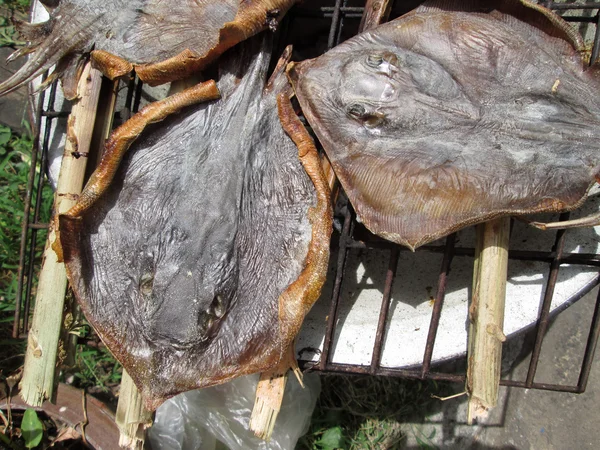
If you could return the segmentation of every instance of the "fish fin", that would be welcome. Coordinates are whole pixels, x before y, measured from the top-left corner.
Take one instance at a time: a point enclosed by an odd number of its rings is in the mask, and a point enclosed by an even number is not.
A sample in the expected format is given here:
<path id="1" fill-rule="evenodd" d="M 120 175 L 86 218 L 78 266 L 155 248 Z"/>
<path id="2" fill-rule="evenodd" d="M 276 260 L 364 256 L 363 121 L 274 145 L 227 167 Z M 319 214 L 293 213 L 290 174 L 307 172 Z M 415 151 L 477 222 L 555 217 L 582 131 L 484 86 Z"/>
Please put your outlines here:
<path id="1" fill-rule="evenodd" d="M 163 120 L 170 115 L 177 113 L 186 107 L 200 103 L 220 98 L 220 93 L 214 81 L 210 80 L 146 106 L 113 132 L 105 145 L 105 150 L 100 163 L 88 181 L 77 202 L 65 215 L 71 217 L 79 217 L 94 204 L 94 202 L 107 190 L 115 175 L 118 167 L 124 155 L 131 145 L 149 124 L 155 123 Z"/>
<path id="2" fill-rule="evenodd" d="M 526 220 L 530 225 L 542 230 L 558 229 L 581 228 L 595 227 L 600 225 L 600 212 L 577 219 L 570 220 L 546 223 L 531 221 Z"/>
<path id="3" fill-rule="evenodd" d="M 276 66 L 273 72 L 266 85 L 265 90 L 269 91 L 273 88 L 274 84 L 281 75 L 285 74 L 286 68 L 291 59 L 293 47 L 289 44 L 284 50 L 281 56 L 278 61 Z"/>
<path id="4" fill-rule="evenodd" d="M 513 17 L 520 22 L 524 22 L 539 29 L 549 35 L 555 37 L 565 40 L 578 52 L 582 52 L 584 48 L 584 44 L 582 39 L 578 32 L 571 27 L 565 20 L 552 11 L 529 0 L 429 0 L 415 10 L 418 11 L 444 10 L 448 11 L 481 12 L 492 13 L 496 11 Z"/>
<path id="5" fill-rule="evenodd" d="M 278 113 L 282 127 L 286 133 L 292 140 L 298 149 L 298 156 L 304 169 L 315 187 L 317 198 L 317 205 L 308 209 L 308 215 L 312 228 L 312 236 L 305 262 L 305 266 L 297 279 L 279 296 L 279 309 L 280 329 L 283 343 L 282 350 L 288 347 L 299 331 L 305 316 L 319 296 L 326 277 L 329 257 L 329 248 L 333 217 L 331 202 L 331 195 L 315 145 L 308 132 L 296 114 L 290 100 L 291 88 L 280 93 L 277 98 Z"/>
<path id="6" fill-rule="evenodd" d="M 75 100 L 78 96 L 78 88 L 79 80 L 83 71 L 84 66 L 87 61 L 87 57 L 80 54 L 65 55 L 57 64 L 55 71 L 60 78 L 64 96 L 67 100 Z"/>
<path id="7" fill-rule="evenodd" d="M 91 61 L 94 68 L 102 72 L 105 76 L 111 80 L 127 76 L 133 69 L 133 65 L 126 60 L 108 52 L 103 50 L 94 50 L 91 54 Z"/>
<path id="8" fill-rule="evenodd" d="M 9 78 L 0 84 L 0 96 L 7 94 L 14 91 L 23 85 L 29 82 L 49 68 L 56 62 L 56 59 L 45 60 L 45 56 L 38 52 L 36 47 L 31 47 L 24 51 L 18 51 L 9 57 L 11 61 L 24 54 L 31 53 L 32 55 L 22 67 Z"/>
<path id="9" fill-rule="evenodd" d="M 27 41 L 35 45 L 39 44 L 43 40 L 51 33 L 51 25 L 50 20 L 42 23 L 31 24 L 31 23 L 14 18 L 12 18 L 12 22 L 22 39 Z"/>

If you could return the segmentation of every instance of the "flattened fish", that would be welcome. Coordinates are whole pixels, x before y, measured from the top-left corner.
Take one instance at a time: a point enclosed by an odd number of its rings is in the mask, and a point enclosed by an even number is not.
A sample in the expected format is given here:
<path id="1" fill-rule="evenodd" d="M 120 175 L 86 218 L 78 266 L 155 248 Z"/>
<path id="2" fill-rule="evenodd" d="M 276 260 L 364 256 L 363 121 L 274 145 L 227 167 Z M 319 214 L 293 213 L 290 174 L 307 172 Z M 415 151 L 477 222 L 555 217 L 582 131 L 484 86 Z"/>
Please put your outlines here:
<path id="1" fill-rule="evenodd" d="M 599 179 L 600 149 L 600 84 L 596 70 L 587 68 L 581 59 L 582 40 L 563 20 L 546 9 L 526 1 L 430 1 L 405 16 L 349 40 L 320 57 L 291 66 L 289 73 L 304 113 L 323 146 L 359 218 L 372 232 L 413 249 L 466 226 L 504 215 L 569 210 L 579 207 L 591 185 Z"/>
<path id="2" fill-rule="evenodd" d="M 69 279 L 89 321 L 135 381 L 150 409 L 182 391 L 218 384 L 238 376 L 270 369 L 285 357 L 308 309 L 318 296 L 326 274 L 332 216 L 328 191 L 317 157 L 307 163 L 307 157 L 284 132 L 278 116 L 278 97 L 287 98 L 289 87 L 281 64 L 265 89 L 264 80 L 269 61 L 269 51 L 256 36 L 231 53 L 218 83 L 221 99 L 195 107 L 194 111 L 166 119 L 136 141 L 123 161 L 111 187 L 79 218 L 60 216 L 61 240 Z"/>
<path id="3" fill-rule="evenodd" d="M 29 60 L 14 76 L 0 85 L 0 95 L 14 90 L 56 63 L 55 76 L 61 76 L 66 98 L 75 98 L 77 81 L 84 59 L 91 52 L 97 66 L 108 77 L 113 78 L 127 74 L 134 68 L 142 80 L 152 85 L 185 78 L 206 66 L 229 48 L 268 27 L 273 28 L 296 0 L 258 0 L 250 2 L 242 0 L 180 0 L 176 1 L 152 0 L 61 0 L 57 2 L 44 1 L 50 12 L 50 20 L 40 24 L 16 23 L 24 39 L 31 41 L 29 46 L 15 53 L 15 57 L 31 52 Z"/>

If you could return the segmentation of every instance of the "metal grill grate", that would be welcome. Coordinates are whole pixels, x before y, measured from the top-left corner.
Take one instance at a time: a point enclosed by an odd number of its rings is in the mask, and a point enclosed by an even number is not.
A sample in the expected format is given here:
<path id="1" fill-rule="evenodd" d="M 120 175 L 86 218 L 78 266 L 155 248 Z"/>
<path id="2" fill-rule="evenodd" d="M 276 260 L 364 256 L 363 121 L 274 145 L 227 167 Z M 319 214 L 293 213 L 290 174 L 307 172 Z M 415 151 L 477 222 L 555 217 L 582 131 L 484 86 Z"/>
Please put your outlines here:
<path id="1" fill-rule="evenodd" d="M 455 248 L 456 235 L 449 236 L 443 246 L 424 246 L 417 251 L 443 253 L 443 258 L 438 278 L 438 285 L 421 366 L 416 368 L 400 368 L 382 367 L 381 360 L 393 284 L 398 275 L 397 270 L 400 251 L 406 250 L 397 245 L 374 236 L 357 223 L 350 203 L 345 199 L 338 206 L 338 213 L 343 212 L 343 225 L 338 241 L 338 255 L 334 273 L 335 277 L 322 351 L 318 362 L 300 360 L 301 367 L 315 371 L 351 374 L 363 374 L 465 382 L 465 375 L 432 370 L 432 358 L 452 260 L 456 255 L 474 257 L 474 248 Z M 345 275 L 344 271 L 349 252 L 383 250 L 387 250 L 389 256 L 376 333 L 370 365 L 342 364 L 332 362 L 334 338 L 338 322 L 339 306 L 344 300 L 341 296 Z M 543 251 L 510 250 L 509 260 L 541 261 L 548 264 L 549 275 L 542 304 L 536 324 L 535 339 L 528 372 L 525 381 L 502 380 L 501 384 L 510 386 L 581 393 L 585 391 L 600 329 L 600 294 L 597 300 L 577 385 L 563 385 L 534 382 L 543 342 L 550 320 L 550 309 L 560 268 L 564 264 L 600 267 L 600 254 L 566 253 L 564 249 L 567 231 L 559 230 L 551 250 Z M 350 29 L 347 25 L 353 18 L 352 29 L 356 29 L 357 22 L 362 16 L 364 8 L 349 6 L 347 1 L 336 0 L 334 5 L 320 7 L 317 11 L 322 17 L 331 18 L 328 44 L 329 48 L 341 42 L 342 31 Z M 578 15 L 565 17 L 567 21 L 593 24 L 595 29 L 591 60 L 596 60 L 600 49 L 599 3 L 578 4 L 572 3 L 543 2 L 544 6 L 554 9 L 561 14 L 573 11 L 594 11 L 593 15 Z M 600 274 L 565 303 L 570 304 L 587 294 L 600 283 Z M 396 16 L 406 11 L 396 7 L 392 13 Z M 560 216 L 560 221 L 569 219 L 569 212 Z"/>
<path id="2" fill-rule="evenodd" d="M 443 253 L 443 257 L 422 364 L 416 368 L 394 368 L 381 366 L 381 358 L 393 284 L 397 276 L 399 253 L 406 250 L 397 245 L 374 236 L 357 223 L 350 204 L 341 192 L 337 213 L 342 219 L 341 231 L 337 241 L 338 255 L 334 273 L 335 279 L 332 293 L 323 349 L 318 362 L 300 361 L 300 365 L 313 371 L 378 375 L 463 382 L 465 375 L 432 370 L 432 357 L 450 270 L 454 256 L 474 257 L 474 248 L 455 247 L 456 235 L 447 237 L 445 245 L 433 245 L 422 247 L 419 252 Z M 341 364 L 332 362 L 332 347 L 337 324 L 342 288 L 345 278 L 344 270 L 350 252 L 365 252 L 386 250 L 389 256 L 374 346 L 370 365 Z M 550 308 L 560 267 L 566 264 L 582 267 L 600 267 L 600 255 L 564 252 L 566 231 L 557 231 L 553 247 L 545 251 L 510 250 L 509 259 L 547 263 L 549 274 L 542 303 L 535 327 L 535 341 L 526 380 L 501 380 L 502 385 L 580 393 L 585 391 L 597 340 L 600 333 L 600 294 L 597 300 L 577 385 L 560 385 L 534 382 L 543 341 L 550 319 Z M 40 105 L 44 104 L 44 95 L 48 96 L 48 106 L 37 108 L 36 124 L 38 131 L 43 120 L 45 132 L 43 136 L 36 135 L 37 146 L 33 154 L 27 193 L 21 245 L 14 330 L 14 336 L 23 336 L 28 328 L 35 266 L 35 249 L 38 238 L 37 231 L 49 226 L 40 222 L 41 193 L 48 167 L 48 152 L 52 122 L 68 113 L 54 111 L 56 84 L 46 94 L 42 93 Z M 289 43 L 294 43 L 298 53 L 305 57 L 314 57 L 356 33 L 364 10 L 364 0 L 306 0 L 289 12 L 280 28 L 280 50 Z M 562 3 L 544 1 L 540 3 L 562 14 L 569 14 L 566 20 L 595 27 L 591 59 L 595 61 L 600 51 L 600 2 L 582 4 L 570 2 Z M 127 86 L 123 85 L 126 106 L 117 114 L 124 120 L 139 107 L 142 93 L 142 82 L 133 79 Z M 600 284 L 599 274 L 566 303 L 573 303 Z M 413 8 L 418 2 L 396 2 L 392 11 L 393 18 Z M 310 20 L 312 33 L 308 46 L 303 24 Z M 569 213 L 560 215 L 560 220 L 567 220 Z M 33 191 L 37 176 L 37 190 Z"/>

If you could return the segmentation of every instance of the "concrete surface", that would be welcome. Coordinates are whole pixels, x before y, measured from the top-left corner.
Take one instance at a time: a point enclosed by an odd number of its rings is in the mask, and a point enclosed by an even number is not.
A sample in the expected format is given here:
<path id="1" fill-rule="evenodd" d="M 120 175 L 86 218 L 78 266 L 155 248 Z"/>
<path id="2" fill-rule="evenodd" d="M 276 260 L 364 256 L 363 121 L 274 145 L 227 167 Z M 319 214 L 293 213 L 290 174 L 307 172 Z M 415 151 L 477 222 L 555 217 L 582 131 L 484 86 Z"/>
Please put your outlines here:
<path id="1" fill-rule="evenodd" d="M 586 393 L 579 394 L 501 387 L 499 404 L 484 423 L 473 427 L 466 425 L 467 405 L 465 397 L 444 402 L 440 410 L 429 415 L 421 422 L 405 424 L 405 430 L 408 436 L 402 448 L 422 448 L 420 441 L 435 447 L 446 449 L 546 449 L 551 450 L 574 449 L 600 449 L 600 364 L 596 360 L 592 366 Z M 558 315 L 550 326 L 545 338 L 535 381 L 549 383 L 577 385 L 579 373 L 598 292 L 597 287 L 592 292 Z M 530 356 L 529 343 L 521 341 L 516 343 L 526 353 L 515 359 L 513 368 L 503 377 L 516 380 L 525 380 Z"/>

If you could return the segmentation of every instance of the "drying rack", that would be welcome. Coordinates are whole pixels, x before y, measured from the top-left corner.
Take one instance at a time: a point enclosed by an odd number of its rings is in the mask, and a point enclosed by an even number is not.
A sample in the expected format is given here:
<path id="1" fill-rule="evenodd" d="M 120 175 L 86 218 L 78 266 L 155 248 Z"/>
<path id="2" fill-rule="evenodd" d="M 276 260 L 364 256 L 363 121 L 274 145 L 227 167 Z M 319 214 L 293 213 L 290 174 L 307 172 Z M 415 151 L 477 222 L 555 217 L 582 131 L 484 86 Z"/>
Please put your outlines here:
<path id="1" fill-rule="evenodd" d="M 452 263 L 455 256 L 474 257 L 474 248 L 456 247 L 456 235 L 447 236 L 445 244 L 424 246 L 417 252 L 430 252 L 443 254 L 422 363 L 415 367 L 385 367 L 380 364 L 389 312 L 393 283 L 399 275 L 397 268 L 400 252 L 407 251 L 397 245 L 374 236 L 356 221 L 352 208 L 342 191 L 336 211 L 339 228 L 332 241 L 332 246 L 337 249 L 337 257 L 333 259 L 333 289 L 328 300 L 330 304 L 323 345 L 317 362 L 299 359 L 300 365 L 305 369 L 325 373 L 361 374 L 465 382 L 464 371 L 442 371 L 434 363 L 432 357 Z M 376 335 L 370 364 L 340 364 L 332 361 L 332 348 L 338 320 L 339 306 L 344 300 L 342 287 L 346 280 L 345 267 L 350 253 L 359 252 L 384 251 L 389 255 L 379 313 Z M 38 231 L 49 226 L 40 222 L 42 189 L 48 170 L 49 150 L 52 126 L 55 121 L 66 120 L 69 110 L 54 110 L 57 87 L 55 83 L 48 91 L 42 92 L 33 119 L 37 131 L 26 197 L 20 254 L 17 296 L 13 336 L 24 337 L 29 324 L 34 273 L 36 269 L 35 247 L 39 245 Z M 547 265 L 548 276 L 538 316 L 533 325 L 535 338 L 526 379 L 520 380 L 501 379 L 502 385 L 535 389 L 580 393 L 585 391 L 600 330 L 600 293 L 597 299 L 576 385 L 534 382 L 544 338 L 551 319 L 551 306 L 559 272 L 565 264 L 580 267 L 600 267 L 600 255 L 589 253 L 571 253 L 565 250 L 565 240 L 570 231 L 558 230 L 552 245 L 548 249 L 533 251 L 510 249 L 509 260 L 542 262 Z M 280 25 L 277 53 L 290 43 L 295 45 L 295 60 L 316 56 L 355 34 L 364 10 L 364 0 L 307 0 L 292 8 Z M 541 1 L 540 3 L 564 16 L 567 21 L 594 28 L 590 59 L 595 62 L 600 51 L 600 2 L 582 3 Z M 142 82 L 137 78 L 119 86 L 122 106 L 115 121 L 124 120 L 143 103 L 144 92 Z M 600 285 L 600 272 L 595 277 L 564 303 L 567 307 Z M 392 19 L 408 11 L 420 2 L 414 1 L 396 1 L 392 8 Z M 560 215 L 560 220 L 568 220 L 569 212 Z M 305 37 L 307 28 L 313 32 L 309 40 Z"/>

